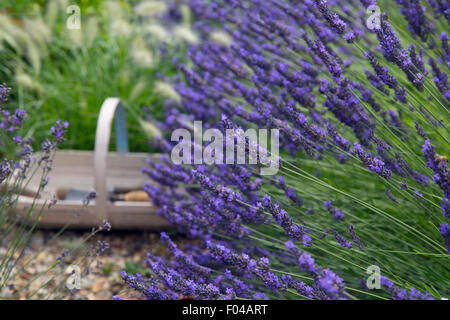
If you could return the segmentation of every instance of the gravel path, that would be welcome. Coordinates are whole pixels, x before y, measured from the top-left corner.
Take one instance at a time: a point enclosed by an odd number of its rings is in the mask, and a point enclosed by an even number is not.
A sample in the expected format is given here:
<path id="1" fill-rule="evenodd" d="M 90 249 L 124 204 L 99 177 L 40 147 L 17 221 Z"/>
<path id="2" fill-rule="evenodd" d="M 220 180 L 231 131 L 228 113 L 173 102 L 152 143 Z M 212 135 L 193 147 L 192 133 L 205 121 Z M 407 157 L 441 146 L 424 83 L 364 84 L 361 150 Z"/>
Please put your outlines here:
<path id="1" fill-rule="evenodd" d="M 12 269 L 17 274 L 11 282 L 0 291 L 0 298 L 19 299 L 111 299 L 113 295 L 119 295 L 125 299 L 137 299 L 120 278 L 120 271 L 125 270 L 131 273 L 138 272 L 145 275 L 147 271 L 142 266 L 148 252 L 164 255 L 166 250 L 159 242 L 159 233 L 141 232 L 120 232 L 116 231 L 100 232 L 92 236 L 89 232 L 66 231 L 55 240 L 53 238 L 57 231 L 34 231 L 34 233 L 23 253 L 19 264 Z M 70 290 L 66 280 L 70 277 L 75 282 L 79 273 L 80 290 Z M 175 237 L 174 241 L 181 245 L 187 240 L 181 237 Z M 0 260 L 7 250 L 0 246 Z M 77 266 L 72 268 L 71 274 L 70 264 Z"/>

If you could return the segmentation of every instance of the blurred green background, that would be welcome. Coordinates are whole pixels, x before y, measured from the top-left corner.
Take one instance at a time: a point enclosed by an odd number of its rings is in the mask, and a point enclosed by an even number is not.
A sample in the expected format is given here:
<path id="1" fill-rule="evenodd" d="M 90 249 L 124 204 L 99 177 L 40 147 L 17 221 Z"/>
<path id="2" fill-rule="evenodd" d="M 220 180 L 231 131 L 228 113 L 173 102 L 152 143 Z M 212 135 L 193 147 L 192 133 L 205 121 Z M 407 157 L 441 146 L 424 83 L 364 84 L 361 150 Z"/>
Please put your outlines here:
<path id="1" fill-rule="evenodd" d="M 181 27 L 191 33 L 189 12 L 178 6 L 175 14 L 164 1 L 120 1 L 82 0 L 78 1 L 52 0 L 19 1 L 7 0 L 0 3 L 0 80 L 12 88 L 8 107 L 25 109 L 29 114 L 22 136 L 33 136 L 38 142 L 48 135 L 48 128 L 58 119 L 70 121 L 70 129 L 62 148 L 93 150 L 96 124 L 99 108 L 106 97 L 121 97 L 127 110 L 130 147 L 131 151 L 152 151 L 148 144 L 149 137 L 142 125 L 142 107 L 146 106 L 156 118 L 161 118 L 163 98 L 152 89 L 159 73 L 170 77 L 175 71 L 172 62 L 173 56 L 183 57 L 186 43 L 196 38 L 186 38 L 186 32 L 176 32 Z M 66 23 L 73 13 L 67 13 L 67 8 L 75 3 L 80 9 L 80 29 L 68 29 Z M 161 21 L 169 15 L 180 18 L 162 26 Z M 12 153 L 3 146 L 2 153 Z"/>

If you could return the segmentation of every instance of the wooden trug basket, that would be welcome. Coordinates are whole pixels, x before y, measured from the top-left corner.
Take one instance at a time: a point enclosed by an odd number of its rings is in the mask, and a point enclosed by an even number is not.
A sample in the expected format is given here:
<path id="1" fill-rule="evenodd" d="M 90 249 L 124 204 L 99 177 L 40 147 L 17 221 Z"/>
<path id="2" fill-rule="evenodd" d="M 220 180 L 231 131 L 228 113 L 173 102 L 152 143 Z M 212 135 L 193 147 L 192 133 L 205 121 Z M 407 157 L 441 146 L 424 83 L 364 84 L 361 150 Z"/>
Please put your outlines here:
<path id="1" fill-rule="evenodd" d="M 170 224 L 163 218 L 156 214 L 156 209 L 150 201 L 138 202 L 116 201 L 112 202 L 108 201 L 108 189 L 112 187 L 120 189 L 130 189 L 141 188 L 146 179 L 141 170 L 145 165 L 146 158 L 150 158 L 154 161 L 158 161 L 159 155 L 155 154 L 135 153 L 129 153 L 126 126 L 125 114 L 119 98 L 107 98 L 102 105 L 97 124 L 95 146 L 95 151 L 57 150 L 52 165 L 53 169 L 49 174 L 50 180 L 39 198 L 35 201 L 36 209 L 31 218 L 32 223 L 39 216 L 38 226 L 45 228 L 59 228 L 70 222 L 70 228 L 88 228 L 100 226 L 104 220 L 108 221 L 114 229 L 163 229 L 170 228 Z M 77 200 L 58 200 L 56 204 L 49 208 L 45 206 L 42 212 L 38 214 L 43 205 L 50 202 L 59 189 L 74 189 L 88 191 L 94 190 L 96 194 L 96 199 L 87 204 Z M 33 198 L 20 195 L 15 212 L 24 219 L 33 202 Z M 108 152 L 112 124 L 114 116 L 117 141 L 117 152 Z M 30 179 L 27 189 L 36 191 L 41 183 L 39 175 Z"/>

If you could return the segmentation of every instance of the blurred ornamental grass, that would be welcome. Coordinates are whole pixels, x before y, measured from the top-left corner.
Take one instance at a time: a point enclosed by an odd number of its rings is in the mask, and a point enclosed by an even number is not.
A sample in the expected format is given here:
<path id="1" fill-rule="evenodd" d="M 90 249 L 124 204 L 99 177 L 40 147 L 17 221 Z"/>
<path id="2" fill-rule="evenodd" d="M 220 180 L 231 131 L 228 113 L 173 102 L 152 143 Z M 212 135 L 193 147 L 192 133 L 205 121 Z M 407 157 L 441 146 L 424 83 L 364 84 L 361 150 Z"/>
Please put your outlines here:
<path id="1" fill-rule="evenodd" d="M 39 130 L 58 118 L 66 118 L 71 121 L 72 128 L 63 147 L 77 149 L 92 149 L 98 112 L 102 102 L 108 96 L 119 96 L 132 116 L 129 120 L 130 146 L 134 151 L 146 151 L 148 147 L 139 125 L 140 107 L 151 104 L 153 115 L 162 116 L 162 100 L 152 90 L 148 90 L 158 78 L 160 73 L 173 74 L 172 57 L 177 56 L 182 59 L 185 46 L 198 40 L 190 26 L 188 8 L 180 9 L 178 5 L 169 5 L 162 1 L 138 1 L 131 3 L 124 1 L 114 1 L 94 2 L 91 6 L 82 2 L 81 29 L 67 29 L 66 24 L 67 20 L 73 13 L 66 13 L 70 1 L 63 0 L 50 0 L 43 6 L 35 5 L 22 16 L 20 12 L 15 12 L 13 7 L 0 11 L 0 55 L 3 65 L 0 75 L 18 89 L 10 99 L 16 102 L 30 114 L 31 124 L 23 130 L 31 130 L 38 135 L 43 131 Z"/>
<path id="2" fill-rule="evenodd" d="M 175 61 L 180 73 L 155 84 L 155 89 L 165 97 L 164 121 L 156 122 L 162 135 L 156 140 L 164 154 L 159 164 L 149 161 L 143 171 L 150 179 L 144 187 L 161 215 L 173 223 L 179 231 L 199 241 L 179 248 L 165 232 L 160 235 L 170 254 L 168 259 L 150 253 L 145 263 L 149 276 L 122 272 L 122 279 L 145 299 L 443 299 L 450 295 L 450 178 L 447 164 L 450 147 L 448 130 L 449 104 L 448 64 L 450 60 L 448 40 L 449 9 L 442 2 L 430 1 L 319 0 L 221 1 L 187 0 L 199 42 L 188 49 L 189 62 Z M 281 168 L 276 176 L 260 176 L 257 166 L 237 165 L 173 164 L 170 155 L 175 142 L 169 140 L 174 129 L 183 128 L 192 131 L 192 121 L 203 121 L 203 126 L 220 130 L 259 128 L 280 130 Z M 371 30 L 367 26 L 367 6 L 380 5 L 379 27 Z M 379 267 L 380 278 L 374 272 Z"/>

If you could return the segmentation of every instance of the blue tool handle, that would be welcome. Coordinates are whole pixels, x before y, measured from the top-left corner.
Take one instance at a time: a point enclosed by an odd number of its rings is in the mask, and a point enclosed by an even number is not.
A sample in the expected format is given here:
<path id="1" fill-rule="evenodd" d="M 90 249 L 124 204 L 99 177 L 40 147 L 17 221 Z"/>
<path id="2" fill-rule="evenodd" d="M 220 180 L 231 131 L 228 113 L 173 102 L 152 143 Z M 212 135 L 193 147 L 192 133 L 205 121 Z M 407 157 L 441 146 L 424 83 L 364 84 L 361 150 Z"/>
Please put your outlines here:
<path id="1" fill-rule="evenodd" d="M 116 144 L 116 151 L 121 154 L 125 154 L 129 152 L 127 130 L 126 115 L 123 107 L 121 103 L 117 106 L 115 113 L 115 118 L 114 122 L 115 122 Z"/>

